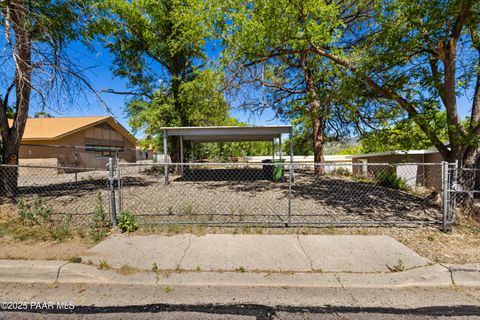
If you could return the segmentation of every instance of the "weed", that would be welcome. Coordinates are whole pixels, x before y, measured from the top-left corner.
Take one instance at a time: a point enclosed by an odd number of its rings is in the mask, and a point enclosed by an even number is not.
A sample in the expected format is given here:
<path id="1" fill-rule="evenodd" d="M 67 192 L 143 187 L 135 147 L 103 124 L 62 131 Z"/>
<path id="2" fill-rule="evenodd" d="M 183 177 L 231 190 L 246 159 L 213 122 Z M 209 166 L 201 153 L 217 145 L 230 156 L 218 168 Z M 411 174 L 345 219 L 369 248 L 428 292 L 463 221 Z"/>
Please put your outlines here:
<path id="1" fill-rule="evenodd" d="M 436 238 L 432 235 L 428 235 L 427 240 L 432 241 L 436 240 L 434 239 Z"/>
<path id="2" fill-rule="evenodd" d="M 30 203 L 28 203 L 21 197 L 17 203 L 18 213 L 22 222 L 27 226 L 44 222 L 50 222 L 51 210 L 45 203 L 45 199 L 37 195 L 33 195 Z"/>
<path id="3" fill-rule="evenodd" d="M 238 272 L 245 273 L 246 271 L 246 269 L 242 266 L 241 266 L 237 269 L 235 270 Z"/>
<path id="4" fill-rule="evenodd" d="M 90 231 L 91 238 L 95 241 L 100 241 L 108 235 L 110 224 L 108 220 L 107 214 L 104 208 L 103 203 L 103 199 L 102 194 L 98 190 L 96 200 L 95 212 L 92 225 Z"/>
<path id="5" fill-rule="evenodd" d="M 164 292 L 168 294 L 172 292 L 173 290 L 174 289 L 168 286 L 165 286 L 163 289 Z"/>
<path id="6" fill-rule="evenodd" d="M 389 267 L 387 264 L 387 268 L 392 272 L 401 272 L 405 270 L 405 267 L 403 262 L 402 259 L 399 258 L 396 264 L 392 267 Z"/>
<path id="7" fill-rule="evenodd" d="M 78 256 L 73 256 L 71 257 L 67 260 L 71 263 L 80 263 L 82 262 L 82 258 Z"/>
<path id="8" fill-rule="evenodd" d="M 152 267 L 152 271 L 154 272 L 158 272 L 159 268 L 158 270 L 158 266 L 156 262 L 153 262 Z"/>
<path id="9" fill-rule="evenodd" d="M 93 265 L 93 261 L 91 260 L 89 260 L 85 263 L 88 265 Z"/>
<path id="10" fill-rule="evenodd" d="M 71 238 L 72 237 L 72 233 L 69 222 L 64 224 L 56 225 L 57 226 L 52 226 L 50 233 L 53 240 L 58 241 L 64 241 Z"/>
<path id="11" fill-rule="evenodd" d="M 123 231 L 121 232 L 128 232 L 128 233 L 136 231 L 139 227 L 135 217 L 131 212 L 127 211 L 122 211 L 120 215 L 118 223 L 118 227 Z"/>
<path id="12" fill-rule="evenodd" d="M 111 268 L 106 260 L 101 260 L 99 263 L 98 269 L 101 270 L 107 270 Z"/>
<path id="13" fill-rule="evenodd" d="M 200 272 L 201 270 L 200 266 L 197 266 L 196 269 L 197 272 Z"/>

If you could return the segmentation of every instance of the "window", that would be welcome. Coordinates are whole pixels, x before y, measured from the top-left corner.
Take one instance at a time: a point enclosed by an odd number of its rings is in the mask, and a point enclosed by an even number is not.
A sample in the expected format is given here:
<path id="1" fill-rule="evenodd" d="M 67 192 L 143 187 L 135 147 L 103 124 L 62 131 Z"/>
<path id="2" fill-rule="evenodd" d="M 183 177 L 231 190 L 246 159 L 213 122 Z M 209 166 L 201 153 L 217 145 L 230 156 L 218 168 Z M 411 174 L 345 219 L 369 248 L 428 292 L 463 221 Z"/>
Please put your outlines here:
<path id="1" fill-rule="evenodd" d="M 86 146 L 85 144 L 85 151 L 90 152 L 94 152 L 96 157 L 115 157 L 117 152 L 123 152 L 125 147 L 121 146 L 109 146 L 91 145 L 87 144 Z"/>

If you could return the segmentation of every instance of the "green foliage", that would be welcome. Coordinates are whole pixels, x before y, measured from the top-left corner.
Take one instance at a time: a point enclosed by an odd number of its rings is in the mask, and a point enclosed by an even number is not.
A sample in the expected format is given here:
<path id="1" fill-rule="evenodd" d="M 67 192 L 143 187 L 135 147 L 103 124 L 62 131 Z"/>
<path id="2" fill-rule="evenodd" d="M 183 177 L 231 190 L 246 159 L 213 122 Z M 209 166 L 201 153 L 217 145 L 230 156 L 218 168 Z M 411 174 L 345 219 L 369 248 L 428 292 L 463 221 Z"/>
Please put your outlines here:
<path id="1" fill-rule="evenodd" d="M 106 237 L 109 232 L 110 224 L 107 213 L 104 208 L 103 199 L 102 195 L 100 191 L 97 192 L 96 200 L 95 211 L 92 224 L 90 228 L 90 234 L 91 238 L 95 241 L 99 241 Z"/>
<path id="2" fill-rule="evenodd" d="M 397 121 L 394 125 L 384 127 L 379 130 L 366 133 L 361 137 L 361 147 L 365 153 L 401 150 L 416 150 L 429 149 L 434 147 L 431 141 L 419 127 L 418 125 L 408 120 Z M 448 141 L 448 136 L 446 122 L 446 116 L 445 112 L 437 112 L 429 125 L 434 128 L 439 138 L 444 142 Z"/>
<path id="3" fill-rule="evenodd" d="M 131 212 L 127 211 L 122 211 L 119 218 L 118 222 L 118 226 L 122 231 L 123 232 L 128 232 L 128 233 L 136 231 L 139 227 L 135 217 Z"/>
<path id="4" fill-rule="evenodd" d="M 398 176 L 394 171 L 390 170 L 381 170 L 383 171 L 378 171 L 374 173 L 375 182 L 379 185 L 382 186 L 393 189 L 405 190 L 406 188 L 406 184 L 405 180 Z"/>
<path id="5" fill-rule="evenodd" d="M 98 6 L 101 16 L 94 29 L 114 57 L 114 74 L 127 79 L 134 92 L 127 103 L 127 112 L 130 125 L 134 131 L 141 131 L 145 134 L 147 143 L 156 146 L 158 150 L 162 149 L 160 126 L 197 126 L 220 125 L 228 116 L 229 107 L 219 89 L 224 77 L 206 61 L 205 47 L 207 32 L 200 14 L 195 10 L 200 0 L 164 0 L 160 1 L 142 0 L 132 1 L 108 0 L 99 2 Z M 174 156 L 178 156 L 178 148 L 170 147 L 175 152 Z M 189 152 L 188 144 L 185 151 Z"/>
<path id="6" fill-rule="evenodd" d="M 25 201 L 25 199 L 21 198 L 18 201 L 17 205 L 19 217 L 24 224 L 27 225 L 37 224 L 43 222 L 49 222 L 51 217 L 51 208 L 46 205 L 45 199 L 34 194 L 30 202 Z"/>

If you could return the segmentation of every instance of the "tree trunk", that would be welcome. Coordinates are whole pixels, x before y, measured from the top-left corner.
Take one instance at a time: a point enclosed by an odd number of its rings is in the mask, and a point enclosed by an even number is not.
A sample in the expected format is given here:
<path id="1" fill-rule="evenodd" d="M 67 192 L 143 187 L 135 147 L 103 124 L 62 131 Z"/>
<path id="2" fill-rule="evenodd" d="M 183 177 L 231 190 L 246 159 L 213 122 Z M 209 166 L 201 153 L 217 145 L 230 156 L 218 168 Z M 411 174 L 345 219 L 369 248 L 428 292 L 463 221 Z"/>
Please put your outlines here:
<path id="1" fill-rule="evenodd" d="M 19 145 L 13 141 L 7 141 L 9 140 L 3 142 L 2 164 L 7 165 L 0 168 L 0 197 L 15 197 L 18 192 L 18 151 Z"/>
<path id="2" fill-rule="evenodd" d="M 314 161 L 314 168 L 315 176 L 319 176 L 325 174 L 324 161 L 323 151 L 324 135 L 324 124 L 325 108 L 322 108 L 318 97 L 317 88 L 314 82 L 313 75 L 311 69 L 307 66 L 305 66 L 304 71 L 304 75 L 306 86 L 307 93 L 310 105 L 309 109 L 311 117 L 313 132 Z"/>
<path id="3" fill-rule="evenodd" d="M 8 28 L 12 28 L 15 36 L 14 47 L 12 53 L 15 64 L 15 70 L 14 81 L 16 98 L 15 115 L 12 126 L 9 125 L 6 112 L 7 106 L 1 103 L 0 117 L 1 133 L 3 146 L 2 159 L 2 164 L 11 165 L 2 168 L 0 175 L 0 196 L 16 196 L 18 189 L 18 166 L 18 156 L 21 140 L 23 136 L 28 115 L 31 91 L 31 79 L 32 75 L 31 60 L 31 36 L 27 19 L 27 6 L 24 0 L 9 1 L 3 13 L 10 24 Z"/>
<path id="4" fill-rule="evenodd" d="M 314 164 L 320 164 L 315 166 L 315 175 L 318 176 L 325 174 L 325 169 L 323 165 L 324 161 L 323 149 L 324 145 L 324 124 L 323 117 L 320 117 L 315 114 L 312 118 L 313 135 L 314 157 Z"/>

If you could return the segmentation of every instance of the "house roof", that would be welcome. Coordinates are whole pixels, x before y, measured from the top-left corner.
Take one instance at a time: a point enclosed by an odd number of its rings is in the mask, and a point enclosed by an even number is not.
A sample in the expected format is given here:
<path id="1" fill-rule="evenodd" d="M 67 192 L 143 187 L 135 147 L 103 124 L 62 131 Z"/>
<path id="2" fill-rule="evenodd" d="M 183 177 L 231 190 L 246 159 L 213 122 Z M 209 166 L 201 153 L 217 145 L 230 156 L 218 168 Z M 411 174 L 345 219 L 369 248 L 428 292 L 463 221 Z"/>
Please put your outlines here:
<path id="1" fill-rule="evenodd" d="M 22 142 L 45 140 L 56 140 L 96 125 L 106 122 L 131 142 L 136 144 L 137 142 L 136 138 L 126 129 L 111 116 L 91 116 L 87 117 L 62 117 L 40 118 L 28 118 L 27 120 L 24 134 L 22 138 Z"/>
<path id="2" fill-rule="evenodd" d="M 184 140 L 188 140 L 200 142 L 218 142 L 251 141 L 265 141 L 277 138 L 283 133 L 291 133 L 292 126 L 288 125 L 277 125 L 275 126 L 220 126 L 198 127 L 162 127 L 161 129 L 165 131 L 167 136 L 182 136 Z"/>

